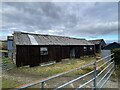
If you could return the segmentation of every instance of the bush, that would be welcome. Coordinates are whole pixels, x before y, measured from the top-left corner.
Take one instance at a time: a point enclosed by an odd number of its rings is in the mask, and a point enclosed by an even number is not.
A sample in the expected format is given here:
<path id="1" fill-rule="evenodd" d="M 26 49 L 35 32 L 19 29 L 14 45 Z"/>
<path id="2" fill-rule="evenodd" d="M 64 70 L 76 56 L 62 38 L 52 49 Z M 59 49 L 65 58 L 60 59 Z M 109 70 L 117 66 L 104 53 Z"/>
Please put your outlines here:
<path id="1" fill-rule="evenodd" d="M 114 60 L 116 65 L 120 65 L 120 48 L 116 49 L 113 50 L 114 56 Z"/>
<path id="2" fill-rule="evenodd" d="M 0 50 L 7 50 L 7 41 L 0 41 Z"/>

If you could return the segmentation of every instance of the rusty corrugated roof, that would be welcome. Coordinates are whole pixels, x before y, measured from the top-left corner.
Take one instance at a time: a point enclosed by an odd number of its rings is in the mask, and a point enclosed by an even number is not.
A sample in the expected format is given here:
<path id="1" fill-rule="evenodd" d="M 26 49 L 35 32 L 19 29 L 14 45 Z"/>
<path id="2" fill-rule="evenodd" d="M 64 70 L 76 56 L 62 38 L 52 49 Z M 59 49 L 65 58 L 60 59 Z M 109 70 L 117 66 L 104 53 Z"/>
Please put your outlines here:
<path id="1" fill-rule="evenodd" d="M 59 36 L 48 35 L 34 34 L 30 33 L 18 32 L 14 32 L 14 40 L 17 45 L 95 45 L 91 43 L 84 39 L 80 39 L 67 37 Z"/>
<path id="2" fill-rule="evenodd" d="M 99 44 L 104 40 L 102 39 L 99 39 L 95 40 L 90 40 L 88 41 L 94 44 Z"/>

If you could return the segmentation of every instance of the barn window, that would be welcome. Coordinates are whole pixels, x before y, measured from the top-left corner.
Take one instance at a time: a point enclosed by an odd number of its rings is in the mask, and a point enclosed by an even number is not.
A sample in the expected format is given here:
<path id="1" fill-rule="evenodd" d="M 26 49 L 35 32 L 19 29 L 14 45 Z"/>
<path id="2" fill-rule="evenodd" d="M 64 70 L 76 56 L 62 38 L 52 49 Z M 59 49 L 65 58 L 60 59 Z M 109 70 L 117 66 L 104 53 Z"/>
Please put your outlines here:
<path id="1" fill-rule="evenodd" d="M 40 50 L 40 54 L 43 55 L 47 55 L 48 53 L 48 48 L 46 47 L 41 47 Z"/>
<path id="2" fill-rule="evenodd" d="M 90 46 L 90 50 L 93 50 L 92 46 L 91 48 Z"/>
<path id="3" fill-rule="evenodd" d="M 87 52 L 87 47 L 83 47 L 85 52 L 86 50 Z"/>

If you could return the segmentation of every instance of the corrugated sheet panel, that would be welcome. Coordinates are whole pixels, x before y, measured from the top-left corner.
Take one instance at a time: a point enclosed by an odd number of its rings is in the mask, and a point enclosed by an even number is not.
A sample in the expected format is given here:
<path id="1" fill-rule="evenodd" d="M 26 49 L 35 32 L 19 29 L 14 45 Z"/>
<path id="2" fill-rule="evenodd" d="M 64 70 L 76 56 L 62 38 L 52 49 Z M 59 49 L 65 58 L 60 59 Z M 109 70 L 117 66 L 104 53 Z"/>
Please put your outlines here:
<path id="1" fill-rule="evenodd" d="M 48 35 L 33 34 L 20 32 L 15 32 L 14 35 L 15 43 L 19 45 L 95 45 L 91 43 L 84 39 L 79 39 L 67 37 L 58 36 Z"/>
<path id="2" fill-rule="evenodd" d="M 38 43 L 34 36 L 29 34 L 28 35 L 28 36 L 30 39 L 31 44 L 34 45 L 38 45 Z M 24 34 L 23 36 L 25 36 Z M 26 39 L 26 41 L 27 41 L 27 40 Z"/>
<path id="3" fill-rule="evenodd" d="M 34 42 L 34 37 L 31 35 L 24 34 L 26 35 L 22 34 L 21 35 L 21 40 L 22 38 L 21 42 L 22 40 L 22 45 L 34 44 L 38 42 Z M 31 39 L 32 39 L 32 40 L 31 41 Z"/>
<path id="4" fill-rule="evenodd" d="M 90 40 L 88 41 L 94 44 L 100 44 L 103 39 L 99 39 L 97 40 Z"/>

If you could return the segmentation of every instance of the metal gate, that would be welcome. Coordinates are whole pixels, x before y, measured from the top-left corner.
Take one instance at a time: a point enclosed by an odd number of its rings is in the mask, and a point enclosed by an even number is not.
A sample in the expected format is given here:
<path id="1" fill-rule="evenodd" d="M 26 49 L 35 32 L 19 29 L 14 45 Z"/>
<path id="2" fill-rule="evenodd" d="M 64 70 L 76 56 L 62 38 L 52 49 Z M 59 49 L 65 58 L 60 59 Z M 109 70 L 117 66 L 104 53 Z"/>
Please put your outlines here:
<path id="1" fill-rule="evenodd" d="M 111 50 L 101 50 L 101 56 L 103 59 L 106 55 L 107 56 L 111 54 Z M 110 57 L 104 60 L 108 60 L 112 57 Z"/>
<path id="2" fill-rule="evenodd" d="M 47 79 L 40 81 L 36 83 L 27 85 L 19 88 L 16 90 L 19 90 L 34 86 L 34 85 L 41 84 L 40 88 L 43 90 L 44 90 L 45 86 L 44 88 L 45 82 L 46 82 L 51 80 L 55 78 L 57 78 L 63 75 L 74 71 L 77 70 L 90 66 L 93 66 L 93 70 L 89 72 L 74 79 L 69 81 L 68 82 L 54 88 L 53 86 L 53 89 L 56 90 L 60 90 L 60 89 L 65 87 L 66 86 L 79 80 L 91 74 L 93 75 L 92 79 L 91 77 L 90 80 L 86 80 L 88 81 L 84 83 L 78 87 L 75 88 L 75 90 L 78 90 L 82 88 L 86 85 L 90 83 L 92 83 L 92 89 L 95 90 L 98 88 L 100 89 L 103 88 L 103 87 L 111 76 L 114 71 L 114 60 L 112 59 L 114 59 L 113 55 L 115 54 L 111 54 L 107 56 L 98 60 L 82 66 L 71 70 L 66 72 L 64 72 L 60 74 L 58 74 Z M 101 62 L 103 61 L 105 62 L 101 65 L 99 66 L 97 65 Z M 108 60 L 104 60 L 107 59 L 110 57 L 113 57 Z M 102 69 L 99 73 L 98 70 L 100 69 L 102 68 Z M 99 76 L 104 73 L 104 75 L 101 77 Z M 105 73 L 104 72 L 106 69 L 107 71 Z M 100 77 L 100 80 L 97 79 Z M 107 75 L 107 79 L 106 77 Z"/>

